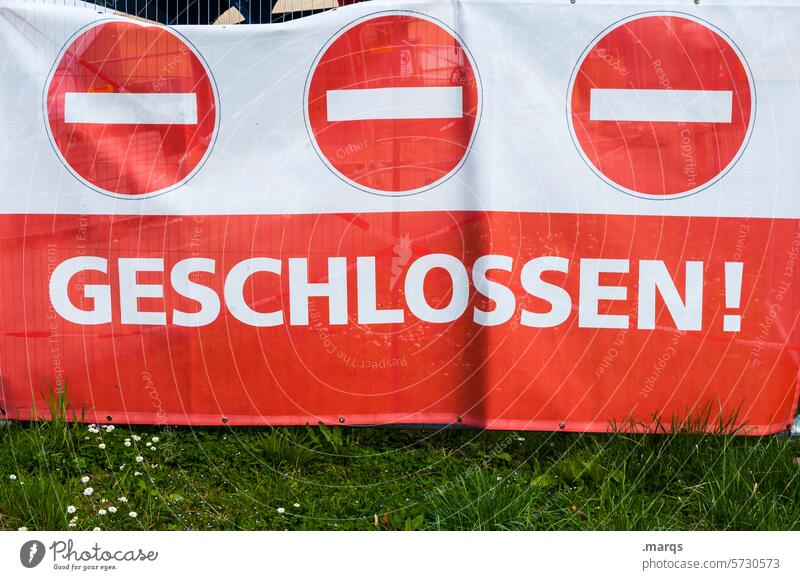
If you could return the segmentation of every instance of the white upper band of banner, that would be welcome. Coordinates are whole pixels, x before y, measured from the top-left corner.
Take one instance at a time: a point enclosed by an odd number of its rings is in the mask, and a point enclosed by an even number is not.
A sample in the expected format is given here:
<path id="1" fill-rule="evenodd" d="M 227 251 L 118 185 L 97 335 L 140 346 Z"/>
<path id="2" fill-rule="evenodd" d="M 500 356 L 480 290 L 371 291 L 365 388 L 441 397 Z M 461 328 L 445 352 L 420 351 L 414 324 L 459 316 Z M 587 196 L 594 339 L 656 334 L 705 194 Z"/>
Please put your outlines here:
<path id="1" fill-rule="evenodd" d="M 728 146 L 713 131 L 729 127 L 749 113 L 751 127 L 743 138 L 741 161 L 723 167 L 718 181 L 695 195 L 640 198 L 623 192 L 598 175 L 571 127 L 573 119 L 573 77 L 600 31 L 637 13 L 632 3 L 583 4 L 577 21 L 561 19 L 535 2 L 414 2 L 375 0 L 289 22 L 250 27 L 178 26 L 173 30 L 195 48 L 207 66 L 218 104 L 213 149 L 194 176 L 169 194 L 126 196 L 123 204 L 115 196 L 93 195 L 85 179 L 65 178 L 71 170 L 56 142 L 65 143 L 76 156 L 75 138 L 98 139 L 111 134 L 70 132 L 69 126 L 99 127 L 103 124 L 190 123 L 207 119 L 202 92 L 191 84 L 159 85 L 160 68 L 139 88 L 149 93 L 91 93 L 82 85 L 69 85 L 52 76 L 77 31 L 89 30 L 104 19 L 93 10 L 13 2 L 0 3 L 0 36 L 8 50 L 0 99 L 8 113 L 0 122 L 10 146 L 0 147 L 0 200 L 7 214 L 122 215 L 282 215 L 324 213 L 466 211 L 798 219 L 800 197 L 785 192 L 800 180 L 800 164 L 796 164 L 800 118 L 796 113 L 798 90 L 791 64 L 800 54 L 800 35 L 790 33 L 800 25 L 800 8 L 786 4 L 766 10 L 754 1 L 705 5 L 702 18 L 712 32 L 736 39 L 733 56 L 745 63 L 751 86 L 709 80 L 695 71 L 701 63 L 709 69 L 719 50 L 711 48 L 702 60 L 683 59 L 668 73 L 677 91 L 646 81 L 655 61 L 644 59 L 619 72 L 625 79 L 598 78 L 581 97 L 581 132 L 594 130 L 593 143 L 619 122 L 625 138 L 645 130 L 633 122 L 652 123 L 646 140 L 675 148 L 683 145 L 665 137 L 669 124 L 710 122 L 705 133 L 686 134 L 693 148 L 676 163 L 628 139 L 625 143 L 653 163 L 630 167 L 638 182 L 651 174 L 681 174 L 684 183 L 706 179 L 698 172 Z M 354 166 L 383 154 L 392 162 L 404 160 L 386 153 L 387 141 L 370 141 L 370 131 L 385 119 L 466 118 L 477 105 L 475 131 L 461 170 L 423 195 L 369 195 L 341 179 L 315 152 L 309 105 L 318 105 L 319 118 L 337 119 L 350 134 L 330 141 L 336 159 Z M 348 77 L 335 79 L 316 95 L 327 103 L 310 103 L 307 98 L 317 55 L 335 36 L 382 12 L 417 11 L 459 34 L 481 77 L 478 103 L 468 97 L 457 58 L 435 71 L 428 84 L 409 67 L 400 87 L 398 61 L 387 57 L 387 66 L 368 77 L 350 63 Z M 69 125 L 53 137 L 54 154 L 40 155 L 41 135 L 50 132 L 51 109 Z M 436 162 L 421 141 L 412 154 L 414 164 Z M 12 25 L 20 15 L 46 33 L 39 35 Z M 55 85 L 66 107 L 49 103 L 46 90 Z M 397 134 L 413 140 L 415 128 L 398 120 Z M 168 104 L 162 108 L 134 104 L 152 98 Z M 232 56 L 232 45 L 246 50 L 247 59 Z M 170 93 L 187 92 L 169 105 Z M 622 132 L 607 133 L 608 139 L 620 139 Z M 554 46 L 564 53 L 551 59 Z"/>

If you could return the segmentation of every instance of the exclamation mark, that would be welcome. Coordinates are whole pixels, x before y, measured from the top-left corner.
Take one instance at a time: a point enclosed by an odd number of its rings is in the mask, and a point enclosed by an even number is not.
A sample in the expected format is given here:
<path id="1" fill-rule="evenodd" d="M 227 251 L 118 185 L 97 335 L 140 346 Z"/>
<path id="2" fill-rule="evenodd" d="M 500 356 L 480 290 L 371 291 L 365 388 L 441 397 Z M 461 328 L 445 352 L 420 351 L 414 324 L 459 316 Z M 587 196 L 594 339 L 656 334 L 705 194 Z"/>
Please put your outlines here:
<path id="1" fill-rule="evenodd" d="M 725 304 L 727 309 L 739 309 L 741 300 L 741 291 L 743 268 L 743 263 L 735 262 L 725 262 Z M 740 332 L 741 315 L 736 314 L 725 314 L 723 317 L 723 330 L 729 332 Z"/>

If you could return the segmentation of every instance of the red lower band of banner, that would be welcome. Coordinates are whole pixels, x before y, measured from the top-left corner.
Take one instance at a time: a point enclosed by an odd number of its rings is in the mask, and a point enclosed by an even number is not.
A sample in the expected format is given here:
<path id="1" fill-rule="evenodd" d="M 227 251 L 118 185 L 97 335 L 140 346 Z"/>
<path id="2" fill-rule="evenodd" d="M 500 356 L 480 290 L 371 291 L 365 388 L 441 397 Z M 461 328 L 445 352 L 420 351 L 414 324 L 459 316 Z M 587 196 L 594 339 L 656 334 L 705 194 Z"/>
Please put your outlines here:
<path id="1" fill-rule="evenodd" d="M 597 431 L 612 429 L 737 426 L 743 433 L 762 434 L 787 430 L 797 408 L 800 353 L 797 258 L 800 253 L 800 221 L 789 219 L 679 217 L 483 212 L 421 212 L 385 214 L 170 216 L 1 215 L 0 417 L 15 419 L 48 418 L 47 396 L 66 391 L 71 411 L 91 422 L 187 424 L 461 424 L 495 429 Z"/>

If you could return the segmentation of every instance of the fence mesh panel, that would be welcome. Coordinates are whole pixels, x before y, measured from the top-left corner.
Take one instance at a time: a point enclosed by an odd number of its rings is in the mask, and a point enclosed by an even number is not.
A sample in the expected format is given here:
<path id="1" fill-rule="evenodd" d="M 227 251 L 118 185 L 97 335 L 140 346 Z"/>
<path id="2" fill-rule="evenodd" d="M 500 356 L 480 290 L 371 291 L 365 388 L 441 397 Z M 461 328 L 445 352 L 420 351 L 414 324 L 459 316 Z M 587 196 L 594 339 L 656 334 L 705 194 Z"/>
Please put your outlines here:
<path id="1" fill-rule="evenodd" d="M 86 4 L 94 4 L 118 12 L 168 25 L 225 24 L 257 24 L 287 21 L 363 0 L 86 0 Z M 66 5 L 77 5 L 85 3 L 78 0 L 28 0 L 35 3 L 46 3 Z"/>

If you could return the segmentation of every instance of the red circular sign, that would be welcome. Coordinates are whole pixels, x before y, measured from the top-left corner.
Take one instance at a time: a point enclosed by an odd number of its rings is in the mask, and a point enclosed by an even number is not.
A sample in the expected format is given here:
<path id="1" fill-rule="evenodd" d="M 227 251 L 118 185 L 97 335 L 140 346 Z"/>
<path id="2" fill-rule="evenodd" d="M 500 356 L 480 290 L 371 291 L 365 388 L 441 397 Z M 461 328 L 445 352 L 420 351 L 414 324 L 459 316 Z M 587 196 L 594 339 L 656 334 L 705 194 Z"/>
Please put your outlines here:
<path id="1" fill-rule="evenodd" d="M 754 119 L 755 95 L 750 75 L 744 59 L 735 46 L 724 34 L 707 23 L 685 15 L 653 14 L 634 16 L 607 29 L 584 53 L 573 74 L 568 95 L 568 117 L 573 136 L 583 157 L 597 173 L 613 186 L 626 192 L 645 197 L 680 197 L 694 193 L 708 186 L 725 174 L 739 158 L 748 141 Z"/>
<path id="2" fill-rule="evenodd" d="M 192 47 L 168 28 L 127 21 L 108 21 L 93 26 L 76 35 L 61 53 L 46 89 L 46 114 L 50 137 L 65 163 L 82 182 L 102 192 L 125 199 L 159 194 L 185 182 L 196 172 L 210 152 L 218 122 L 218 108 L 215 89 L 209 70 Z"/>
<path id="3" fill-rule="evenodd" d="M 343 29 L 323 48 L 312 67 L 306 89 L 306 122 L 315 147 L 326 164 L 349 183 L 361 189 L 378 194 L 401 195 L 416 193 L 437 185 L 454 174 L 464 162 L 476 133 L 480 111 L 480 88 L 477 70 L 467 49 L 455 34 L 439 22 L 417 13 L 392 13 L 372 15 Z"/>

